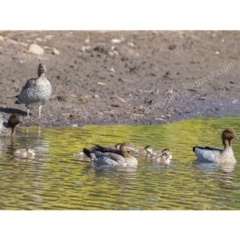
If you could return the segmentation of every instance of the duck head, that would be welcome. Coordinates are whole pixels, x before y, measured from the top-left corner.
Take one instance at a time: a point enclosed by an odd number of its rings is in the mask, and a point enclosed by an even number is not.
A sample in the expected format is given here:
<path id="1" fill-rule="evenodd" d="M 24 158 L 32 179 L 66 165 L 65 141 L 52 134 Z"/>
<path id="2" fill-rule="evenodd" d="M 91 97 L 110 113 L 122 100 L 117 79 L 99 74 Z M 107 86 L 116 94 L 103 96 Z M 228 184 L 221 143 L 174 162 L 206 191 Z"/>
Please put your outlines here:
<path id="1" fill-rule="evenodd" d="M 135 151 L 135 149 L 132 143 L 128 142 L 123 142 L 120 147 L 120 151 L 122 152 L 126 152 L 130 153 L 130 151 Z"/>
<path id="2" fill-rule="evenodd" d="M 147 153 L 148 154 L 152 154 L 153 153 L 153 149 L 150 145 L 146 145 L 148 146 L 145 146 L 145 150 Z"/>
<path id="3" fill-rule="evenodd" d="M 39 77 L 42 73 L 46 73 L 47 69 L 46 68 L 46 64 L 44 63 L 40 63 L 38 69 L 38 73 Z"/>
<path id="4" fill-rule="evenodd" d="M 225 129 L 222 133 L 222 141 L 224 146 L 228 145 L 230 146 L 231 141 L 233 138 L 238 139 L 238 138 L 234 129 L 232 128 L 229 128 Z"/>

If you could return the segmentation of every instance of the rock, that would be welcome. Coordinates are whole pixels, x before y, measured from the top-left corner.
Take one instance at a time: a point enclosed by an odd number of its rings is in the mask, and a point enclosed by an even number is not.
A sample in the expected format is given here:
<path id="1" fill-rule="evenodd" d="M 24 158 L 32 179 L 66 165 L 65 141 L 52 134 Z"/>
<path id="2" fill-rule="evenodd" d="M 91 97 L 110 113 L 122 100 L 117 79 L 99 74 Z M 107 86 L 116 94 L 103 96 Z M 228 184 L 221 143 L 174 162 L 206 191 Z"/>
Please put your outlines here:
<path id="1" fill-rule="evenodd" d="M 66 97 L 62 96 L 57 96 L 57 101 L 62 102 L 66 102 Z"/>
<path id="2" fill-rule="evenodd" d="M 101 86 L 106 85 L 106 83 L 100 82 L 96 83 Z"/>
<path id="3" fill-rule="evenodd" d="M 202 96 L 197 99 L 199 100 L 204 100 L 202 101 L 206 100 L 206 96 Z"/>
<path id="4" fill-rule="evenodd" d="M 120 107 L 120 105 L 118 104 L 111 104 L 112 107 Z"/>
<path id="5" fill-rule="evenodd" d="M 81 49 L 82 52 L 85 52 L 90 50 L 90 46 L 82 46 Z"/>
<path id="6" fill-rule="evenodd" d="M 98 99 L 100 98 L 99 95 L 95 94 L 93 97 L 93 98 Z"/>
<path id="7" fill-rule="evenodd" d="M 175 44 L 171 44 L 169 47 L 170 50 L 174 50 L 177 46 Z"/>
<path id="8" fill-rule="evenodd" d="M 0 41 L 4 41 L 4 37 L 0 35 Z"/>
<path id="9" fill-rule="evenodd" d="M 60 55 L 60 51 L 58 49 L 54 48 L 53 47 L 53 52 L 51 52 L 55 55 Z"/>
<path id="10" fill-rule="evenodd" d="M 38 45 L 36 44 L 31 44 L 29 48 L 28 52 L 31 53 L 38 55 L 43 55 L 44 53 L 44 49 Z"/>

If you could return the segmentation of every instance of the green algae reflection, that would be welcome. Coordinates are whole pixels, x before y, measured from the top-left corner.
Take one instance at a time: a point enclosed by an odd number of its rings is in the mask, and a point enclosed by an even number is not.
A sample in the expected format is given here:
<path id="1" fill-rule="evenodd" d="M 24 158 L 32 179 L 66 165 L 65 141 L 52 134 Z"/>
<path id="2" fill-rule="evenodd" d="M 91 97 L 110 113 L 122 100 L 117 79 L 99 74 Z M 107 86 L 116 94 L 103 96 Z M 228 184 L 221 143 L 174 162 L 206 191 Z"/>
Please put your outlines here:
<path id="1" fill-rule="evenodd" d="M 221 130 L 232 126 L 240 137 L 239 117 L 226 117 L 222 118 L 194 119 L 161 125 L 157 124 L 149 125 L 111 125 L 49 128 L 51 127 L 32 128 L 18 127 L 13 149 L 30 145 L 35 147 L 38 152 L 36 159 L 27 161 L 13 158 L 11 151 L 2 149 L 0 167 L 1 185 L 0 190 L 1 198 L 0 203 L 1 209 L 85 209 L 89 210 L 104 209 L 138 209 L 142 210 L 183 209 L 240 209 L 240 165 L 237 164 L 231 172 L 226 172 L 216 166 L 199 166 L 194 163 L 195 157 L 192 151 L 192 146 L 199 145 L 221 146 Z M 136 146 L 150 145 L 157 150 L 167 147 L 171 149 L 173 156 L 171 165 L 167 167 L 152 163 L 144 158 L 139 158 L 139 165 L 137 169 L 98 169 L 91 167 L 89 163 L 81 162 L 73 156 L 73 153 L 84 147 L 90 147 L 93 142 L 104 145 L 126 141 L 130 141 Z M 240 141 L 232 140 L 233 148 L 238 162 L 240 161 L 240 151 L 239 147 Z"/>

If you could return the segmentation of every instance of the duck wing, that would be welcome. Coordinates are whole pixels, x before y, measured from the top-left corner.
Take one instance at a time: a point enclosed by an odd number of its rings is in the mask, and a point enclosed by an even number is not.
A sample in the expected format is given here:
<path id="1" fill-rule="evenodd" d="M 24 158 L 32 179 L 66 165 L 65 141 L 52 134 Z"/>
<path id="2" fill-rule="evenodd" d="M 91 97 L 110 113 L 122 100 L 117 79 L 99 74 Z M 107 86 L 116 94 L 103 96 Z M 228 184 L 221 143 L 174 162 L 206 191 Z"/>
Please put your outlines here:
<path id="1" fill-rule="evenodd" d="M 94 146 L 94 148 L 90 150 L 85 148 L 83 150 L 84 153 L 90 158 L 92 162 L 98 165 L 108 165 L 113 166 L 126 165 L 125 158 L 121 155 L 117 153 L 111 152 L 107 152 L 104 146 L 104 151 L 101 147 L 103 146 Z"/>
<path id="2" fill-rule="evenodd" d="M 28 79 L 22 89 L 20 94 L 15 97 L 18 98 L 26 89 L 36 86 L 36 82 L 37 78 L 30 78 L 32 79 Z"/>
<path id="3" fill-rule="evenodd" d="M 193 146 L 193 151 L 197 157 L 198 159 L 198 160 L 206 162 L 214 162 L 222 153 L 224 149 L 215 147 L 203 146 L 195 146 L 194 148 Z"/>
<path id="4" fill-rule="evenodd" d="M 104 147 L 100 145 L 96 144 L 94 144 L 94 150 L 95 150 L 105 153 L 114 153 L 118 155 L 120 155 L 124 157 L 124 156 L 121 151 L 115 148 L 108 147 Z"/>

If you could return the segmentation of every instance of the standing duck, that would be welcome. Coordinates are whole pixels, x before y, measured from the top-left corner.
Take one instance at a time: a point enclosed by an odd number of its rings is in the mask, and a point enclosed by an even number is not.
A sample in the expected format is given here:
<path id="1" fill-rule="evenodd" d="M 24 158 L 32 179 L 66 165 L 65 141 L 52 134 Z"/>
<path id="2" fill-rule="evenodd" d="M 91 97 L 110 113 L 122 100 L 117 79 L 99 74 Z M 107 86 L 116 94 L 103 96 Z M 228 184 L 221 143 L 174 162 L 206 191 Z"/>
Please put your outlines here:
<path id="1" fill-rule="evenodd" d="M 103 147 L 99 145 L 95 144 L 93 148 L 89 150 L 89 149 L 84 148 L 83 151 L 91 160 L 91 162 L 97 165 L 119 166 L 127 166 L 134 167 L 138 165 L 138 162 L 136 158 L 130 155 L 130 151 L 134 151 L 135 150 L 133 144 L 128 142 L 121 143 L 120 150 L 111 148 Z"/>
<path id="2" fill-rule="evenodd" d="M 21 116 L 19 114 L 16 113 L 12 114 L 11 114 L 7 122 L 1 114 L 0 117 L 0 137 L 10 137 L 14 136 L 14 135 L 16 131 L 16 125 L 20 123 L 21 121 Z"/>
<path id="3" fill-rule="evenodd" d="M 226 128 L 222 133 L 222 142 L 224 146 L 224 148 L 223 149 L 214 147 L 210 147 L 206 146 L 202 147 L 203 146 L 197 146 L 193 147 L 193 151 L 197 157 L 197 160 L 204 162 L 224 163 L 236 163 L 236 160 L 231 145 L 231 140 L 234 138 L 238 139 L 234 129 L 232 128 Z"/>
<path id="4" fill-rule="evenodd" d="M 170 150 L 166 148 L 165 149 L 153 152 L 151 156 L 150 157 L 151 160 L 155 162 L 157 162 L 163 164 L 169 165 L 171 161 L 172 157 L 172 154 Z"/>
<path id="5" fill-rule="evenodd" d="M 27 110 L 27 117 L 29 117 L 29 105 L 34 104 L 39 104 L 39 118 L 41 118 L 41 109 L 44 104 L 48 101 L 50 97 L 52 92 L 52 88 L 51 84 L 46 77 L 45 72 L 46 74 L 46 64 L 44 63 L 40 63 L 38 67 L 38 78 L 32 78 L 27 80 L 25 85 L 22 89 L 20 94 L 17 96 L 15 96 L 19 99 L 14 103 L 19 104 L 26 104 Z"/>

